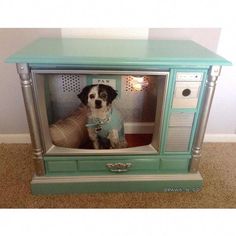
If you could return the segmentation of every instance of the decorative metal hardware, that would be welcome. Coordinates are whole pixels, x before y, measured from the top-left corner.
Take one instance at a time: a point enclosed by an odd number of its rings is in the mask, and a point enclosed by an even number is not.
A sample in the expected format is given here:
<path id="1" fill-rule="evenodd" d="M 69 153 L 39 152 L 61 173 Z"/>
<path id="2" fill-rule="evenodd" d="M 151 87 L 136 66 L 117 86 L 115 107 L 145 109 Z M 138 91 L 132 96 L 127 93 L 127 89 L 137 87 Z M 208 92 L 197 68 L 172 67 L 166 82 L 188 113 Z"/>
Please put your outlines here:
<path id="1" fill-rule="evenodd" d="M 131 163 L 109 163 L 105 165 L 107 166 L 106 167 L 110 170 L 108 171 L 115 172 L 119 172 L 117 173 L 123 172 L 127 172 L 132 165 Z"/>

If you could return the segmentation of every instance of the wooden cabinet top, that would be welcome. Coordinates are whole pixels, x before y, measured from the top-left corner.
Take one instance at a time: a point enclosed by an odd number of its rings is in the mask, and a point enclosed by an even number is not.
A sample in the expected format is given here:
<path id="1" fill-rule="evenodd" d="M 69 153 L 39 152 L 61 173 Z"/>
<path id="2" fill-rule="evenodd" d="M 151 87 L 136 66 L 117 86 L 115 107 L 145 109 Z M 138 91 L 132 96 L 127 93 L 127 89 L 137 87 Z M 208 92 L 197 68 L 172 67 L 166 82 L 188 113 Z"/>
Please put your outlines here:
<path id="1" fill-rule="evenodd" d="M 231 65 L 231 63 L 222 57 L 194 42 L 189 40 L 132 40 L 110 39 L 95 39 L 59 38 L 40 38 L 14 54 L 7 58 L 6 62 L 11 63 L 53 64 L 78 65 L 103 66 L 139 66 L 141 65 L 145 67 L 166 66 L 172 65 L 173 66 L 199 66 L 222 65 Z"/>

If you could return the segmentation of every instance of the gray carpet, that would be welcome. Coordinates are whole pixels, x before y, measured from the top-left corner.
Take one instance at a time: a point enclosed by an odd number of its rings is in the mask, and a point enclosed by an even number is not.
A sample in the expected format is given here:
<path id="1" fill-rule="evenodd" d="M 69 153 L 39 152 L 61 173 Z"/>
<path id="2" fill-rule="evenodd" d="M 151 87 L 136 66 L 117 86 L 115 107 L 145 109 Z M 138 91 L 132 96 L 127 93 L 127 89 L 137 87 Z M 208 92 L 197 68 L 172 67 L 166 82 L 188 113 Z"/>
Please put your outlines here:
<path id="1" fill-rule="evenodd" d="M 204 179 L 204 185 L 202 191 L 195 193 L 105 193 L 81 194 L 35 196 L 31 195 L 30 188 L 30 182 L 33 171 L 33 167 L 31 157 L 31 145 L 27 144 L 0 144 L 0 207 L 3 208 L 236 208 L 236 143 L 209 143 L 203 145 L 203 155 L 200 167 L 200 172 Z"/>

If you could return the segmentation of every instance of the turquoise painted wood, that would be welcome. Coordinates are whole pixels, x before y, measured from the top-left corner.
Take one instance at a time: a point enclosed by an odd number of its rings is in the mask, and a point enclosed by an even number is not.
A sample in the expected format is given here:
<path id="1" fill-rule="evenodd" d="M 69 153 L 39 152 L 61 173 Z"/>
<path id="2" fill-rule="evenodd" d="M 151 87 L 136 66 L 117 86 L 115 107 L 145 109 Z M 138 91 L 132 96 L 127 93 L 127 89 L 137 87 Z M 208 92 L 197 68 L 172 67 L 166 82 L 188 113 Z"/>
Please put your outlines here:
<path id="1" fill-rule="evenodd" d="M 107 192 L 164 191 L 168 192 L 185 191 L 197 191 L 202 185 L 202 180 L 196 172 L 195 177 L 188 178 L 189 163 L 191 159 L 191 151 L 203 98 L 208 69 L 213 65 L 232 65 L 229 61 L 192 41 L 186 40 L 128 40 L 106 39 L 77 39 L 41 38 L 15 53 L 5 61 L 9 63 L 27 63 L 31 69 L 52 69 L 56 71 L 58 69 L 88 69 L 92 70 L 97 69 L 132 70 L 163 70 L 169 72 L 169 78 L 160 137 L 161 138 L 160 149 L 159 153 L 147 155 L 126 155 L 96 156 L 89 155 L 51 156 L 44 155 L 44 160 L 46 176 L 33 178 L 31 185 L 33 194 L 71 193 L 92 192 Z M 197 106 L 194 108 L 176 108 L 172 107 L 173 100 L 175 89 L 177 72 L 200 72 L 204 74 L 201 86 Z M 194 118 L 188 143 L 188 149 L 185 151 L 174 151 L 168 152 L 165 150 L 168 134 L 170 115 L 177 112 L 194 113 Z M 127 172 L 121 173 L 115 173 L 110 171 L 105 165 L 109 163 L 130 163 L 131 165 Z M 163 174 L 167 176 L 181 176 L 182 180 L 176 179 L 169 180 L 154 178 L 150 179 L 150 176 L 158 176 Z M 132 181 L 128 181 L 124 178 L 137 175 L 143 178 Z M 106 177 L 100 182 L 96 180 L 89 181 L 90 177 Z M 114 181 L 114 176 L 118 176 L 124 177 Z M 118 87 L 120 90 L 120 81 L 118 78 Z M 149 177 L 149 181 L 144 179 Z M 76 178 L 77 182 L 73 182 Z"/>
<path id="2" fill-rule="evenodd" d="M 12 63 L 22 63 L 45 64 L 79 65 L 102 66 L 146 66 L 165 66 L 202 65 L 232 65 L 229 61 L 192 41 L 186 40 L 128 40 L 106 39 L 74 39 L 68 38 L 64 39 L 54 38 L 42 38 L 35 41 L 21 50 L 9 57 L 5 62 Z"/>
<path id="3" fill-rule="evenodd" d="M 63 172 L 66 173 L 77 172 L 78 170 L 78 165 L 77 161 L 73 160 L 65 160 L 61 161 L 48 161 L 44 164 L 46 164 L 46 169 L 48 173 L 59 173 Z"/>
<path id="4" fill-rule="evenodd" d="M 163 158 L 160 163 L 160 170 L 162 170 L 171 173 L 175 173 L 180 171 L 181 173 L 189 171 L 188 170 L 189 160 L 184 158 L 177 158 L 173 159 L 167 158 L 165 159 Z"/>
<path id="5" fill-rule="evenodd" d="M 106 192 L 196 192 L 201 189 L 203 184 L 201 179 L 197 180 L 187 180 L 157 181 L 125 181 L 127 182 L 122 181 L 114 182 L 110 181 L 102 182 L 84 182 L 82 183 L 72 182 L 62 183 L 64 182 L 46 183 L 32 183 L 32 193 L 36 195 L 49 194 L 75 193 L 83 193 Z"/>
<path id="6" fill-rule="evenodd" d="M 166 100 L 164 110 L 164 114 L 163 123 L 161 131 L 161 139 L 160 150 L 160 154 L 165 154 L 165 148 L 167 137 L 167 133 L 169 122 L 170 115 L 171 111 L 171 106 L 173 98 L 174 91 L 175 75 L 175 71 L 174 69 L 170 69 L 169 80 L 169 84 L 167 90 Z"/>
<path id="7" fill-rule="evenodd" d="M 201 106 L 203 98 L 204 90 L 207 77 L 207 70 L 205 69 L 191 68 L 184 68 L 180 69 L 175 69 L 171 70 L 170 77 L 171 84 L 168 86 L 170 87 L 167 94 L 167 99 L 166 110 L 164 115 L 164 119 L 165 121 L 163 127 L 162 133 L 161 154 L 171 155 L 172 154 L 189 154 L 191 153 L 192 145 L 196 129 L 198 119 Z M 201 82 L 201 85 L 198 98 L 198 102 L 196 108 L 173 108 L 172 104 L 173 104 L 175 86 L 176 82 L 176 74 L 179 72 L 194 72 L 192 73 L 200 72 L 203 74 L 203 78 Z M 170 117 L 171 114 L 176 112 L 193 113 L 194 113 L 194 120 L 192 126 L 192 128 L 187 151 L 181 152 L 171 152 L 165 151 L 166 143 L 167 145 L 168 132 Z"/>
<path id="8" fill-rule="evenodd" d="M 130 155 L 125 157 L 123 156 L 119 156 L 97 157 L 89 157 L 53 156 L 46 156 L 44 157 L 47 176 L 76 175 L 110 175 L 119 174 L 123 175 L 128 174 L 146 174 L 169 173 L 184 173 L 188 172 L 188 168 L 189 162 L 191 155 L 174 155 L 166 157 L 167 156 L 151 155 L 141 156 L 139 159 L 135 156 Z M 109 163 L 130 163 L 131 165 L 127 172 L 119 173 L 111 172 L 105 165 Z"/>

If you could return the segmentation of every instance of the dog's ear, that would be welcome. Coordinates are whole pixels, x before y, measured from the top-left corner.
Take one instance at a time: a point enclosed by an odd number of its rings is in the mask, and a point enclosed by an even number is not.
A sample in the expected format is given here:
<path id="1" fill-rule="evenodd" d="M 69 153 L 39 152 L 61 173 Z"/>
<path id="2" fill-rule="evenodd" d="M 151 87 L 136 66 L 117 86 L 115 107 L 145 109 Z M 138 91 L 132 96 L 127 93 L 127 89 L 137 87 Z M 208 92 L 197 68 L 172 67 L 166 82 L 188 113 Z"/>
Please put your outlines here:
<path id="1" fill-rule="evenodd" d="M 116 98 L 118 94 L 116 90 L 115 90 L 110 86 L 106 86 L 106 88 L 108 95 L 108 104 L 111 103 L 112 103 L 112 101 Z"/>
<path id="2" fill-rule="evenodd" d="M 89 92 L 94 85 L 90 85 L 83 88 L 83 89 L 77 96 L 81 101 L 84 105 L 87 105 L 88 101 L 88 96 Z"/>

